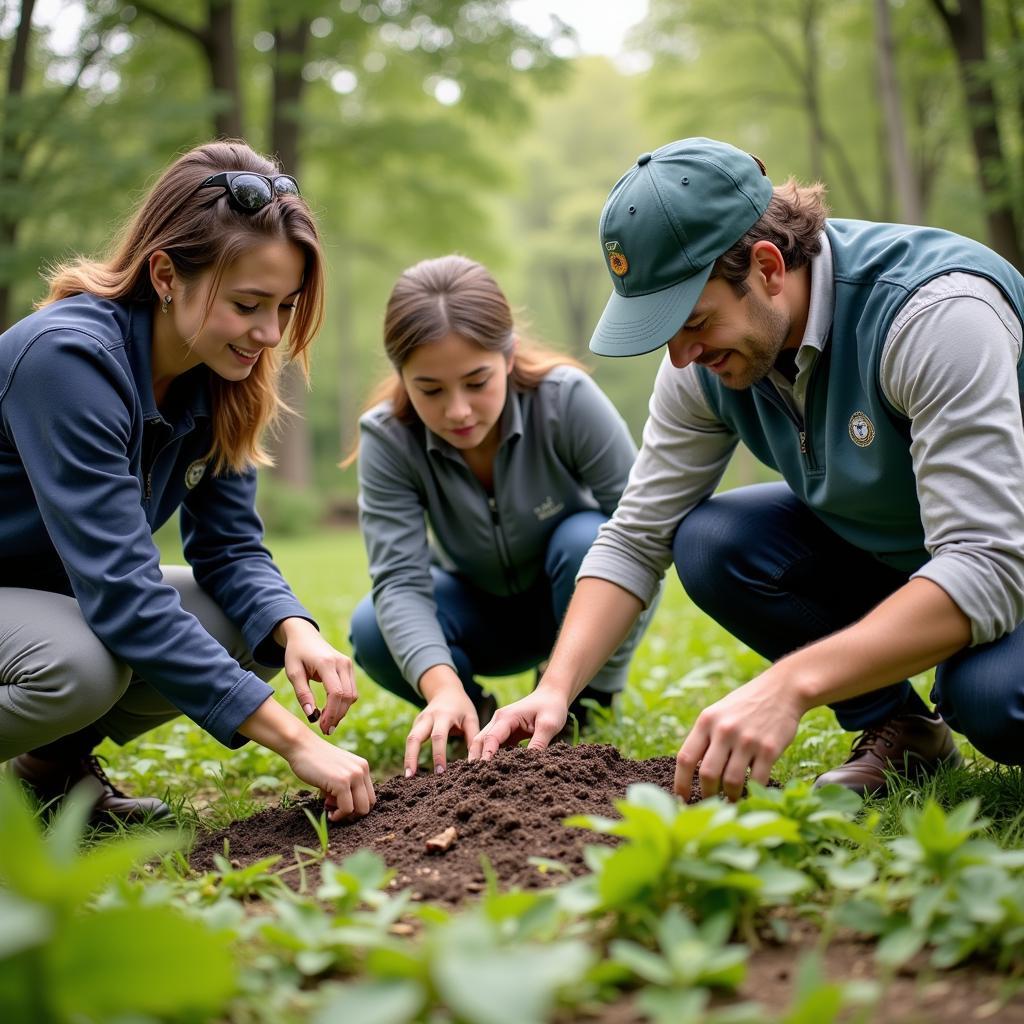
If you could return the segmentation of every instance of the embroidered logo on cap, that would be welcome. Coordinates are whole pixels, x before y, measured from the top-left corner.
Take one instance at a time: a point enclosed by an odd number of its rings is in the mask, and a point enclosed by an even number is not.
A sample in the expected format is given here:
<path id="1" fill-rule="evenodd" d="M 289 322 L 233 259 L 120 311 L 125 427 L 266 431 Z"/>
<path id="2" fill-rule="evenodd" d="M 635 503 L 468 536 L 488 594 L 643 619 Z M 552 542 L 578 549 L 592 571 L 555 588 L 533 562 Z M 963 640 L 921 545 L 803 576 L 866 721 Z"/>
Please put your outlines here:
<path id="1" fill-rule="evenodd" d="M 192 462 L 188 467 L 185 474 L 185 481 L 186 487 L 190 490 L 196 486 L 204 476 L 207 464 L 207 460 L 202 459 Z"/>
<path id="2" fill-rule="evenodd" d="M 629 269 L 629 263 L 618 241 L 609 241 L 604 243 L 608 256 L 609 264 L 612 271 L 616 276 L 621 277 L 625 275 Z"/>
<path id="3" fill-rule="evenodd" d="M 851 417 L 849 424 L 849 436 L 854 443 L 862 448 L 870 445 L 874 439 L 875 429 L 871 421 L 863 412 L 857 411 Z"/>

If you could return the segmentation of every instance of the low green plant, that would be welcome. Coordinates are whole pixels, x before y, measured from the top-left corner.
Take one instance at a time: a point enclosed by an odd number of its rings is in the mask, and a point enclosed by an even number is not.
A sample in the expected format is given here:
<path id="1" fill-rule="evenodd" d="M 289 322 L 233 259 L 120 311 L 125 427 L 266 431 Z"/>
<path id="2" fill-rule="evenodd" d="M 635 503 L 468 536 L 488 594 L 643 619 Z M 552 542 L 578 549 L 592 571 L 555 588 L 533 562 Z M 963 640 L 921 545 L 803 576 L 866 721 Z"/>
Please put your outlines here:
<path id="1" fill-rule="evenodd" d="M 737 805 L 710 800 L 689 807 L 656 786 L 640 783 L 629 787 L 626 799 L 615 803 L 621 819 L 586 816 L 571 817 L 565 824 L 619 837 L 624 841 L 617 847 L 588 847 L 586 857 L 593 874 L 574 887 L 592 895 L 595 913 L 614 912 L 622 930 L 650 934 L 653 926 L 669 906 L 687 906 L 698 921 L 723 913 L 747 938 L 753 937 L 752 920 L 757 908 L 784 904 L 815 885 L 809 874 L 773 855 L 774 850 L 787 850 L 786 861 L 793 861 L 788 851 L 801 845 L 800 823 L 774 810 L 749 809 L 743 801 Z"/>
<path id="2" fill-rule="evenodd" d="M 155 892 L 144 901 L 100 901 L 101 894 L 146 859 L 166 852 L 180 840 L 170 834 L 113 840 L 81 850 L 92 800 L 87 792 L 75 790 L 64 800 L 47 834 L 29 809 L 16 782 L 0 777 L 0 922 L 0 1002 L 4 1020 L 49 1024 L 112 1020 L 122 1015 L 158 1016 L 163 1020 L 188 1020 L 218 1014 L 237 987 L 229 936 L 180 911 Z"/>
<path id="3" fill-rule="evenodd" d="M 365 964 L 367 979 L 335 987 L 324 994 L 323 1002 L 314 1019 L 315 1024 L 342 1024 L 357 1020 L 362 1024 L 409 1024 L 426 1019 L 454 1019 L 467 1024 L 544 1024 L 566 994 L 572 1004 L 571 991 L 586 986 L 586 974 L 595 961 L 595 952 L 579 939 L 556 939 L 542 942 L 521 936 L 512 916 L 481 905 L 456 917 L 426 922 L 422 939 L 413 945 L 392 940 L 368 951 Z M 547 898 L 519 893 L 521 907 Z"/>
<path id="4" fill-rule="evenodd" d="M 989 822 L 978 815 L 979 803 L 973 798 L 947 812 L 931 799 L 920 808 L 908 808 L 904 815 L 905 835 L 887 841 L 890 858 L 883 866 L 879 878 L 837 912 L 837 922 L 881 938 L 876 953 L 882 963 L 893 968 L 908 961 L 926 947 L 932 947 L 931 960 L 936 967 L 950 967 L 972 956 L 990 957 L 1001 970 L 1024 971 L 1024 851 L 1003 849 L 982 835 Z"/>
<path id="5" fill-rule="evenodd" d="M 629 940 L 615 940 L 610 944 L 610 960 L 627 968 L 639 978 L 660 987 L 689 989 L 698 987 L 736 989 L 743 981 L 749 950 L 740 944 L 727 944 L 734 925 L 728 915 L 718 915 L 696 926 L 679 908 L 671 907 L 662 915 L 655 928 L 656 952 Z"/>

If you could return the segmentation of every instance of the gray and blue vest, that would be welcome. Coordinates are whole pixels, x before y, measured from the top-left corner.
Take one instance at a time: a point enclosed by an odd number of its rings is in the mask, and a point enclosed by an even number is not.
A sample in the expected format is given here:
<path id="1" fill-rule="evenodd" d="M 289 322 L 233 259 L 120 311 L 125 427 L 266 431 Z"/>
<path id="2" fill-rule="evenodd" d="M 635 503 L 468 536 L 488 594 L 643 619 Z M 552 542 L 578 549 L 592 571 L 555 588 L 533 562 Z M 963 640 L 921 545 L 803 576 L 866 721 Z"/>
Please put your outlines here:
<path id="1" fill-rule="evenodd" d="M 970 239 L 941 230 L 847 220 L 830 220 L 826 228 L 834 263 L 834 310 L 830 336 L 810 373 L 802 421 L 767 379 L 741 391 L 727 389 L 710 371 L 698 366 L 698 377 L 712 411 L 735 432 L 759 460 L 780 473 L 796 495 L 842 538 L 897 568 L 912 572 L 928 560 L 910 450 L 910 421 L 886 400 L 879 377 L 884 344 L 894 319 L 913 293 L 938 276 L 961 271 L 990 279 L 1003 293 L 1024 322 L 1024 277 L 993 251 Z M 1018 361 L 1018 385 L 1024 392 L 1024 365 Z M 979 340 L 965 335 L 963 345 L 977 344 Z"/>

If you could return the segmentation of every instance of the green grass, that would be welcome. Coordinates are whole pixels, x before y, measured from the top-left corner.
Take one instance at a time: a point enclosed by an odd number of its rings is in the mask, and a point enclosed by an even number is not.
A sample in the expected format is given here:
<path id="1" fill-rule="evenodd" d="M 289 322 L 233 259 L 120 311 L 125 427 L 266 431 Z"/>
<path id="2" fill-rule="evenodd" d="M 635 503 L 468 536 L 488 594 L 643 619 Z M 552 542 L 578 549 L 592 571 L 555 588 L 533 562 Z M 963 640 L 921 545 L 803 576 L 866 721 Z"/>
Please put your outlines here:
<path id="1" fill-rule="evenodd" d="M 593 716 L 581 739 L 617 745 L 624 756 L 642 758 L 675 754 L 690 725 L 703 708 L 759 673 L 767 663 L 728 634 L 689 601 L 672 572 L 659 609 L 633 661 L 628 687 L 613 717 Z M 145 735 L 121 749 L 107 742 L 99 751 L 109 758 L 109 775 L 136 793 L 167 794 L 184 825 L 214 828 L 251 813 L 262 804 L 295 792 L 300 785 L 279 757 L 251 743 L 236 751 L 229 751 L 183 718 Z M 348 653 L 347 625 L 353 609 L 370 587 L 363 546 L 355 529 L 270 540 L 275 559 L 332 644 Z M 997 767 L 963 743 L 966 767 L 942 773 L 924 791 L 949 807 L 971 795 L 979 796 L 995 837 L 1010 845 L 1024 840 L 1024 783 L 1019 770 Z M 413 708 L 385 692 L 357 669 L 358 700 L 333 738 L 338 744 L 366 756 L 378 780 L 399 770 Z M 795 740 L 774 769 L 777 780 L 811 777 L 846 758 L 850 741 L 827 708 L 806 715 Z M 885 831 L 897 832 L 905 807 L 922 799 L 920 789 L 905 786 L 877 804 Z M 532 673 L 484 682 L 505 703 L 528 692 L 534 678 Z M 165 530 L 160 539 L 166 562 L 182 560 L 175 536 Z M 292 689 L 282 674 L 274 681 L 279 701 L 296 711 Z M 915 687 L 926 697 L 930 684 L 930 673 L 915 679 Z"/>
<path id="2" fill-rule="evenodd" d="M 454 916 L 388 887 L 389 871 L 368 849 L 339 864 L 327 859 L 316 891 L 306 885 L 305 867 L 324 855 L 324 822 L 311 817 L 307 847 L 241 867 L 226 849 L 211 872 L 198 877 L 169 830 L 134 827 L 114 843 L 106 833 L 81 838 L 74 825 L 86 815 L 74 796 L 44 835 L 12 785 L 0 789 L 0 1000 L 19 1019 L 66 1024 L 85 1019 L 262 1024 L 375 1020 L 406 1024 L 458 1019 L 473 1024 L 579 1019 L 575 1009 L 631 1000 L 654 1022 L 817 1024 L 870 1020 L 897 968 L 922 952 L 938 967 L 973 958 L 1006 982 L 989 1007 L 1014 997 L 1024 973 L 1024 856 L 1007 848 L 1024 846 L 1024 784 L 1020 770 L 995 766 L 965 746 L 966 766 L 941 773 L 921 789 L 904 785 L 863 812 L 845 790 L 812 792 L 808 783 L 755 792 L 738 805 L 710 802 L 685 807 L 654 786 L 633 787 L 617 824 L 595 819 L 588 826 L 624 837 L 619 847 L 595 846 L 587 857 L 592 875 L 540 893 L 490 892 Z M 614 715 L 593 714 L 581 740 L 610 743 L 632 758 L 673 755 L 701 709 L 761 671 L 766 665 L 695 608 L 672 576 L 632 667 L 630 682 Z M 271 801 L 291 801 L 301 788 L 281 759 L 254 744 L 229 752 L 192 723 L 179 719 L 119 749 L 105 742 L 111 777 L 135 792 L 165 795 L 185 832 L 223 826 Z M 796 983 L 787 1008 L 709 1004 L 711 989 L 733 990 L 766 927 L 783 937 L 795 918 L 804 918 L 826 938 L 846 927 L 875 944 L 879 983 L 839 982 L 796 942 L 791 946 Z M 347 651 L 347 620 L 369 586 L 360 537 L 349 531 L 276 539 L 270 545 L 281 567 L 332 643 Z M 367 757 L 379 779 L 398 770 L 413 710 L 359 674 L 360 698 L 333 739 Z M 846 757 L 850 742 L 826 708 L 808 715 L 774 773 L 779 781 L 810 778 Z M 486 682 L 504 703 L 529 691 L 531 674 Z M 159 538 L 167 563 L 182 559 L 173 534 Z M 279 676 L 276 698 L 297 711 L 290 685 Z M 278 875 L 299 870 L 300 892 L 292 892 Z M 120 952 L 96 959 L 94 947 Z M 976 838 L 983 828 L 998 845 Z"/>

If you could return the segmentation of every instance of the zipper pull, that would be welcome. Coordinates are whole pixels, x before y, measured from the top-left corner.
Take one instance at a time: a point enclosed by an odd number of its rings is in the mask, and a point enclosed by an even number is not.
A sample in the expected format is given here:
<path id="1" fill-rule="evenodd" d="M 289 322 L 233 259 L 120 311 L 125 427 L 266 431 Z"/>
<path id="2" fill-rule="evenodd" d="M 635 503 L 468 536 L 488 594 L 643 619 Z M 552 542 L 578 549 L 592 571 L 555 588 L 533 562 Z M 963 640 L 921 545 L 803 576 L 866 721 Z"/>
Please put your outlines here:
<path id="1" fill-rule="evenodd" d="M 494 496 L 488 496 L 488 504 L 491 514 L 492 521 L 495 525 L 499 523 L 499 517 L 496 504 L 496 500 Z"/>
<path id="2" fill-rule="evenodd" d="M 799 450 L 801 454 L 807 454 L 807 450 L 806 435 L 805 431 L 802 430 L 798 432 L 799 446 Z"/>

